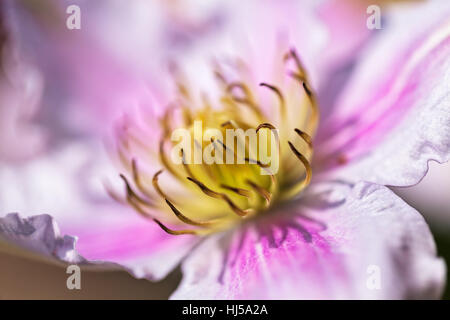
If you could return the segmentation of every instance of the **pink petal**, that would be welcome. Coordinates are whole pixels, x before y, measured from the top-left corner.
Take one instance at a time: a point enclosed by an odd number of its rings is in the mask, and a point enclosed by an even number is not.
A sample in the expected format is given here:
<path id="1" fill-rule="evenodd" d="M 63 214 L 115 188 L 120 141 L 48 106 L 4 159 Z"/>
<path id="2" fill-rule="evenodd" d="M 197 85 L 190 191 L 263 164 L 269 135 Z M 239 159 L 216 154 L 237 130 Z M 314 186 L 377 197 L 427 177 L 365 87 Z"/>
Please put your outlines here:
<path id="1" fill-rule="evenodd" d="M 337 65 L 343 65 L 350 62 L 356 56 L 358 52 L 371 35 L 371 31 L 366 26 L 366 20 L 368 16 L 366 12 L 368 5 L 365 1 L 357 0 L 329 0 L 321 2 L 317 9 L 319 17 L 323 20 L 326 25 L 327 35 L 327 50 L 324 51 L 320 60 L 326 65 L 322 67 L 331 69 Z"/>
<path id="2" fill-rule="evenodd" d="M 427 174 L 419 184 L 409 187 L 394 188 L 394 191 L 414 207 L 423 213 L 428 222 L 433 226 L 435 230 L 439 230 L 442 234 L 446 234 L 450 228 L 450 215 L 448 209 L 450 206 L 450 199 L 449 195 L 450 185 L 450 162 L 439 164 L 433 162 L 429 164 L 429 170 Z"/>
<path id="3" fill-rule="evenodd" d="M 44 85 L 42 76 L 38 70 L 30 65 L 29 61 L 20 53 L 14 42 L 7 39 L 2 48 L 2 58 L 1 65 L 2 71 L 0 77 L 0 158 L 4 161 L 18 161 L 30 158 L 44 149 L 45 141 L 45 135 L 41 127 L 33 123 L 34 117 L 41 107 L 41 97 Z"/>
<path id="4" fill-rule="evenodd" d="M 20 211 L 24 217 L 40 212 L 51 212 L 58 223 L 63 233 L 78 237 L 77 251 L 91 263 L 105 261 L 121 265 L 136 277 L 158 280 L 166 276 L 194 246 L 198 239 L 192 236 L 182 237 L 169 236 L 153 222 L 141 217 L 129 207 L 119 204 L 108 196 L 102 183 L 107 177 L 111 183 L 119 182 L 118 174 L 101 152 L 101 146 L 86 142 L 82 144 L 69 144 L 61 150 L 54 151 L 16 167 L 6 165 L 0 169 L 0 212 Z M 17 243 L 22 246 L 34 246 L 35 237 L 29 237 Z M 118 191 L 123 190 L 123 185 L 119 183 Z M 36 248 L 37 253 L 41 253 L 40 249 Z"/>
<path id="5" fill-rule="evenodd" d="M 450 6 L 441 6 L 441 2 L 437 1 L 408 9 L 403 7 L 388 20 L 393 24 L 386 28 L 367 51 L 336 108 L 337 113 L 330 117 L 330 123 L 323 124 L 323 138 L 333 130 L 333 139 L 319 144 L 323 154 L 318 156 L 336 169 L 335 176 L 348 179 L 369 181 L 386 185 L 404 186 L 416 183 L 426 174 L 428 161 L 433 160 L 445 163 L 450 157 L 450 123 L 448 78 L 450 74 L 450 26 L 446 17 Z M 411 23 L 419 18 L 422 23 Z"/>
<path id="6" fill-rule="evenodd" d="M 85 259 L 79 255 L 75 248 L 76 238 L 69 236 L 61 236 L 57 225 L 52 217 L 46 214 L 33 216 L 26 218 L 22 218 L 16 213 L 12 213 L 0 218 L 0 239 L 1 239 L 17 246 L 25 248 L 53 260 L 58 260 L 75 264 L 86 263 Z"/>
<path id="7" fill-rule="evenodd" d="M 439 298 L 445 282 L 445 266 L 443 260 L 436 257 L 435 244 L 427 226 L 422 217 L 387 188 L 367 183 L 360 183 L 352 189 L 327 185 L 323 192 L 302 200 L 302 204 L 295 209 L 288 209 L 273 216 L 271 225 L 267 220 L 244 227 L 237 231 L 219 235 L 206 241 L 182 264 L 184 278 L 172 298 L 179 299 L 315 299 L 319 298 L 334 299 L 350 298 L 357 299 L 372 298 L 383 299 L 420 298 Z M 374 272 L 379 272 L 379 287 L 371 281 Z M 330 194 L 325 190 L 334 190 Z"/>
<path id="8" fill-rule="evenodd" d="M 197 237 L 188 235 L 179 237 L 167 234 L 153 222 L 143 219 L 138 220 L 134 219 L 122 219 L 117 221 L 109 223 L 104 223 L 95 227 L 79 229 L 67 227 L 71 234 L 76 234 L 79 239 L 77 247 L 79 252 L 87 259 L 94 261 L 106 261 L 115 263 L 127 269 L 131 274 L 137 278 L 144 278 L 157 281 L 168 275 L 191 250 L 198 241 Z"/>
<path id="9" fill-rule="evenodd" d="M 140 2 L 134 5 L 114 3 L 107 1 L 99 1 L 95 3 L 83 1 L 75 1 L 71 4 L 79 4 L 82 14 L 81 30 L 69 30 L 66 26 L 66 5 L 53 1 L 46 1 L 40 10 L 34 10 L 29 5 L 18 3 L 9 3 L 5 5 L 13 18 L 10 26 L 24 51 L 33 52 L 34 61 L 43 71 L 47 85 L 47 94 L 50 98 L 47 106 L 55 115 L 63 118 L 58 121 L 65 121 L 64 125 L 76 130 L 85 129 L 103 134 L 111 130 L 112 122 L 120 115 L 137 107 L 150 108 L 155 102 L 162 110 L 166 102 L 161 96 L 163 85 L 171 77 L 158 78 L 152 76 L 150 70 L 154 71 L 155 75 L 161 75 L 162 51 L 154 50 L 160 38 L 159 19 L 152 19 L 152 15 L 162 11 L 157 4 L 155 9 L 152 4 Z M 126 35 L 114 30 L 111 21 L 116 27 L 127 24 Z M 148 13 L 140 24 L 136 22 L 136 14 Z M 130 28 L 140 28 L 140 34 L 134 33 L 135 37 L 129 36 Z M 119 51 L 121 49 L 134 50 L 134 57 L 127 51 Z M 148 30 L 155 30 L 155 34 L 149 34 Z M 138 53 L 144 55 L 137 60 Z M 160 67 L 157 71 L 153 70 L 156 66 Z M 131 26 L 130 22 L 138 24 Z"/>

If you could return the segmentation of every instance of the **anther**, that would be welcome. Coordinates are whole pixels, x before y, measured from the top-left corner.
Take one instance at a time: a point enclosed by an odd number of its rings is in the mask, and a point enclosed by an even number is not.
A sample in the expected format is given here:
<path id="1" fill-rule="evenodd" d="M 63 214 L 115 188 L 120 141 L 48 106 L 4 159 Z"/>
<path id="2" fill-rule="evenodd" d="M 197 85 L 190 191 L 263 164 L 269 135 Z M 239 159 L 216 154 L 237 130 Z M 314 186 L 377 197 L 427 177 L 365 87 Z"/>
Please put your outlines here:
<path id="1" fill-rule="evenodd" d="M 312 149 L 313 149 L 312 140 L 311 136 L 306 133 L 303 131 L 297 128 L 295 128 L 294 131 L 307 143 L 309 148 Z"/>
<path id="2" fill-rule="evenodd" d="M 146 197 L 152 199 L 153 201 L 153 196 L 143 185 L 141 181 L 137 166 L 137 161 L 133 157 L 132 162 L 132 170 L 133 180 L 135 184 L 141 193 L 145 195 Z"/>
<path id="3" fill-rule="evenodd" d="M 161 139 L 159 145 L 159 157 L 161 162 L 164 166 L 172 175 L 180 180 L 182 180 L 182 178 L 180 174 L 173 169 L 168 160 L 165 153 L 164 149 L 164 145 L 165 139 Z"/>
<path id="4" fill-rule="evenodd" d="M 163 192 L 159 185 L 158 180 L 159 176 L 163 171 L 164 170 L 160 170 L 154 174 L 152 180 L 152 184 L 157 193 L 163 198 L 166 199 L 168 199 L 167 195 Z"/>
<path id="5" fill-rule="evenodd" d="M 267 204 L 269 204 L 271 199 L 271 193 L 262 187 L 252 181 L 248 179 L 247 178 L 246 183 L 249 184 L 254 190 L 254 191 L 264 198 L 266 200 Z"/>
<path id="6" fill-rule="evenodd" d="M 285 100 L 282 93 L 276 86 L 270 85 L 266 83 L 260 83 L 260 86 L 265 87 L 271 90 L 278 96 L 280 108 L 280 111 L 283 117 L 284 117 L 286 113 L 286 109 Z"/>
<path id="7" fill-rule="evenodd" d="M 193 177 L 193 174 L 189 167 L 188 163 L 186 161 L 185 154 L 183 149 L 180 150 L 182 157 L 182 161 L 183 167 L 184 167 L 187 174 L 191 177 Z"/>
<path id="8" fill-rule="evenodd" d="M 157 223 L 162 230 L 171 235 L 182 235 L 186 234 L 195 235 L 201 234 L 196 230 L 174 230 L 170 229 L 160 222 L 158 219 L 154 218 L 153 217 L 153 221 Z"/>
<path id="9" fill-rule="evenodd" d="M 138 195 L 136 193 L 132 188 L 127 179 L 123 174 L 119 174 L 120 178 L 124 181 L 126 189 L 127 197 L 130 197 L 147 206 L 151 206 L 152 207 L 154 206 L 153 203 L 145 199 L 144 199 Z"/>
<path id="10" fill-rule="evenodd" d="M 187 224 L 202 227 L 208 227 L 217 223 L 218 221 L 217 219 L 208 221 L 196 221 L 189 218 L 184 215 L 167 199 L 165 199 L 165 201 L 170 208 L 174 213 L 179 220 Z"/>
<path id="11" fill-rule="evenodd" d="M 239 195 L 249 198 L 251 194 L 249 190 L 244 189 L 230 186 L 225 184 L 223 184 L 219 185 L 223 188 L 233 192 Z"/>
<path id="12" fill-rule="evenodd" d="M 226 194 L 220 193 L 219 193 L 210 189 L 201 182 L 193 178 L 187 177 L 187 179 L 195 184 L 200 188 L 203 193 L 209 196 L 217 199 L 221 199 L 227 203 L 232 210 L 234 212 L 238 215 L 242 217 L 247 215 L 250 211 L 248 209 L 246 210 L 240 209 Z"/>
<path id="13" fill-rule="evenodd" d="M 305 168 L 306 172 L 306 174 L 305 178 L 298 183 L 291 187 L 290 191 L 284 196 L 287 197 L 291 197 L 297 194 L 305 188 L 310 183 L 312 175 L 312 169 L 310 165 L 308 160 L 296 149 L 290 141 L 288 141 L 289 146 L 294 154 L 302 163 Z"/>

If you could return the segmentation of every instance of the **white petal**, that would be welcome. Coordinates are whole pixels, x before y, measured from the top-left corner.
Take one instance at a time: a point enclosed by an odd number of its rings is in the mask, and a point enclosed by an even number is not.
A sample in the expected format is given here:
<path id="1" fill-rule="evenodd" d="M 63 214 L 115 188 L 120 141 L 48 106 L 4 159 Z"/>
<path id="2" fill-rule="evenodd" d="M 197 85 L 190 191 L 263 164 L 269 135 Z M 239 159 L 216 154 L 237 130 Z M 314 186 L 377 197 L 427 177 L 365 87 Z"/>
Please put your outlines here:
<path id="1" fill-rule="evenodd" d="M 351 190 L 339 187 L 327 185 L 331 193 L 322 193 L 318 199 L 305 199 L 298 207 L 275 214 L 271 225 L 267 225 L 270 221 L 243 228 L 233 233 L 219 235 L 206 241 L 182 264 L 184 278 L 172 298 L 177 299 L 338 299 L 342 298 L 359 299 L 372 298 L 379 299 L 440 298 L 445 282 L 445 265 L 442 259 L 437 258 L 435 245 L 426 223 L 418 213 L 385 187 L 361 182 Z M 307 220 L 305 215 L 315 220 Z"/>
<path id="2" fill-rule="evenodd" d="M 318 149 L 333 150 L 332 155 L 323 157 L 335 163 L 335 176 L 349 180 L 357 181 L 362 180 L 386 185 L 405 186 L 417 183 L 425 174 L 430 160 L 444 162 L 450 159 L 450 91 L 448 86 L 450 75 L 450 24 L 447 18 L 450 6 L 441 6 L 442 1 L 432 1 L 425 4 L 416 6 L 409 10 L 403 6 L 388 20 L 391 22 L 367 50 L 346 90 L 336 108 L 336 112 L 329 121 L 342 124 L 347 121 L 348 125 L 333 129 L 333 139 L 326 145 L 317 142 Z M 419 22 L 418 17 L 427 17 Z M 330 127 L 330 123 L 322 127 Z"/>

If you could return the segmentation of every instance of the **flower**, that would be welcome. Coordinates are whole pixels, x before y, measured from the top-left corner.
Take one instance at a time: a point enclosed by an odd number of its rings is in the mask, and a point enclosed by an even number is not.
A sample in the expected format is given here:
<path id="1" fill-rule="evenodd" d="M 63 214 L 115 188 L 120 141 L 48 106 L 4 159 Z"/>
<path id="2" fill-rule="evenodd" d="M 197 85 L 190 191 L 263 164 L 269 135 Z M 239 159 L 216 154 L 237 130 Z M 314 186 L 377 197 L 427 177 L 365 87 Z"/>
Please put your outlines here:
<path id="1" fill-rule="evenodd" d="M 393 26 L 368 47 L 336 105 L 320 106 L 322 117 L 320 124 L 316 115 L 316 98 L 320 99 L 314 79 L 310 82 L 305 69 L 311 69 L 308 58 L 304 69 L 295 51 L 288 51 L 286 58 L 290 65 L 287 70 L 281 67 L 285 50 L 271 43 L 280 58 L 272 58 L 264 46 L 258 47 L 254 58 L 243 54 L 249 68 L 238 69 L 237 82 L 222 69 L 215 73 L 223 83 L 225 102 L 231 106 L 221 114 L 217 110 L 194 112 L 185 106 L 187 95 L 180 100 L 186 116 L 205 117 L 209 126 L 247 122 L 261 131 L 273 127 L 280 128 L 280 172 L 263 176 L 252 174 L 252 167 L 260 170 L 261 164 L 246 165 L 236 171 L 220 166 L 225 176 L 209 183 L 198 177 L 199 169 L 179 165 L 190 179 L 182 179 L 199 195 L 182 199 L 175 183 L 163 183 L 171 165 L 162 157 L 167 173 L 153 175 L 160 169 L 151 164 L 151 153 L 159 151 L 159 135 L 167 132 L 174 123 L 163 119 L 163 129 L 160 133 L 154 112 L 124 119 L 117 128 L 119 140 L 119 155 L 128 172 L 125 176 L 127 204 L 113 206 L 102 197 L 96 198 L 95 207 L 86 205 L 86 198 L 100 196 L 97 187 L 90 184 L 92 175 L 107 169 L 96 145 L 89 141 L 49 155 L 28 164 L 20 172 L 5 168 L 2 179 L 19 184 L 22 178 L 36 184 L 29 195 L 11 186 L 8 197 L 3 196 L 2 203 L 16 200 L 15 208 L 23 212 L 44 208 L 40 195 L 54 189 L 51 197 L 74 204 L 69 216 L 61 216 L 60 222 L 65 232 L 79 236 L 77 248 L 83 258 L 75 250 L 75 238 L 61 237 L 49 216 L 25 218 L 10 214 L 0 221 L 0 229 L 6 239 L 49 256 L 76 263 L 88 263 L 93 260 L 111 261 L 127 268 L 136 276 L 159 279 L 181 262 L 184 278 L 172 298 L 434 298 L 440 295 L 444 281 L 445 265 L 436 255 L 433 239 L 423 218 L 384 185 L 412 185 L 425 175 L 429 159 L 445 162 L 450 157 L 448 129 L 450 120 L 447 108 L 448 47 L 449 29 L 445 10 L 432 3 L 402 11 L 392 17 Z M 439 13 L 440 21 L 423 23 L 412 33 L 410 23 L 396 23 L 398 17 L 406 21 L 423 12 Z M 182 220 L 183 224 L 201 224 L 180 235 L 175 219 Z M 237 185 L 228 184 L 226 179 L 243 177 L 246 169 L 249 175 Z M 208 90 L 204 105 L 217 100 L 213 90 Z M 249 193 L 258 200 L 245 207 L 241 204 Z M 394 44 L 396 49 L 387 61 L 382 53 Z M 50 171 L 53 177 L 62 177 L 61 181 L 47 179 Z M 180 92 L 186 94 L 186 86 L 178 85 Z M 379 281 L 370 284 L 374 272 Z M 147 217 L 136 216 L 136 210 Z M 215 216 L 226 211 L 226 217 Z M 65 210 L 64 205 L 53 212 Z M 286 80 L 286 70 L 292 79 Z M 216 227 L 214 219 L 222 222 Z"/>

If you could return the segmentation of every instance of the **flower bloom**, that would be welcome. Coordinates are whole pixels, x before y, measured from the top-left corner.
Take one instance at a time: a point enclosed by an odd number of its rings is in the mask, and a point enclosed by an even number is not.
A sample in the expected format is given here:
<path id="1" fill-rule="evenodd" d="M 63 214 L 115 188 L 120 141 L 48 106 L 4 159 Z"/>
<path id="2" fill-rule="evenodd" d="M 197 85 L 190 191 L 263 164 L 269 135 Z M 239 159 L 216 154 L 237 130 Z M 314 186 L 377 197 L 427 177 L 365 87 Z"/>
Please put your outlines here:
<path id="1" fill-rule="evenodd" d="M 219 85 L 224 91 L 220 100 L 221 108 L 216 108 L 205 98 L 202 108 L 196 110 L 187 86 L 179 82 L 180 98 L 166 110 L 161 122 L 162 129 L 157 158 L 168 173 L 184 187 L 188 189 L 188 193 L 173 195 L 168 194 L 159 186 L 159 178 L 163 171 L 159 169 L 151 178 L 138 172 L 138 157 L 145 159 L 151 149 L 146 143 L 154 134 L 127 121 L 119 126 L 117 150 L 125 168 L 129 168 L 131 180 L 121 174 L 126 186 L 126 201 L 145 217 L 149 217 L 168 233 L 173 235 L 190 234 L 197 235 L 210 234 L 258 216 L 263 212 L 270 212 L 282 203 L 288 203 L 307 187 L 312 177 L 311 159 L 313 154 L 312 140 L 318 125 L 319 113 L 315 95 L 310 86 L 307 75 L 296 52 L 292 50 L 285 55 L 284 60 L 292 60 L 296 68 L 288 74 L 297 81 L 287 85 L 290 94 L 286 96 L 277 86 L 261 82 L 260 87 L 268 88 L 278 100 L 278 109 L 269 119 L 265 115 L 261 102 L 256 100 L 249 83 L 229 80 L 221 71 L 215 70 Z M 175 166 L 173 157 L 168 157 L 166 145 L 172 142 L 170 137 L 179 122 L 187 129 L 187 134 L 193 133 L 186 146 L 179 148 L 181 155 L 181 163 Z M 170 211 L 169 220 L 200 228 L 184 230 L 172 230 L 151 214 L 152 210 L 161 211 L 165 208 Z M 197 124 L 205 126 L 206 137 L 198 139 L 195 132 Z M 284 149 L 283 141 L 299 138 L 302 152 L 290 141 Z M 176 208 L 175 202 L 189 210 L 188 217 Z M 269 159 L 261 154 L 263 146 L 273 156 Z M 305 96 L 295 94 L 295 84 L 303 90 Z M 280 132 L 270 121 L 275 121 L 284 128 Z M 271 141 L 261 132 L 270 129 Z M 288 114 L 299 114 L 290 122 Z M 152 189 L 144 185 L 147 181 L 152 181 Z M 292 158 L 297 158 L 300 166 L 292 162 Z M 191 158 L 198 151 L 196 162 Z M 177 114 L 175 109 L 182 109 Z M 202 163 L 202 155 L 206 162 Z M 256 140 L 259 136 L 259 146 Z M 208 131 L 213 128 L 217 131 Z M 132 178 L 134 186 L 130 183 Z"/>
<path id="2" fill-rule="evenodd" d="M 98 259 L 121 264 L 136 276 L 159 279 L 181 262 L 183 279 L 172 298 L 402 298 L 439 297 L 444 281 L 445 267 L 441 259 L 437 258 L 434 242 L 422 217 L 388 189 L 385 185 L 405 186 L 415 183 L 425 176 L 428 160 L 447 161 L 450 156 L 450 147 L 447 78 L 450 70 L 448 57 L 450 28 L 446 18 L 436 23 L 422 24 L 415 35 L 408 24 L 400 23 L 365 53 L 348 85 L 334 106 L 319 105 L 317 92 L 295 51 L 276 50 L 277 57 L 269 57 L 263 49 L 257 52 L 262 61 L 271 61 L 262 66 L 244 55 L 244 64 L 233 62 L 230 70 L 224 70 L 223 64 L 215 68 L 220 95 L 209 89 L 203 97 L 196 97 L 187 82 L 178 81 L 179 96 L 159 122 L 153 113 L 125 119 L 117 125 L 117 153 L 126 190 L 124 199 L 110 187 L 111 195 L 124 205 L 100 205 L 86 213 L 82 205 L 76 206 L 77 221 L 63 222 L 65 232 L 79 236 L 78 255 L 72 237 L 61 237 L 50 216 L 41 216 L 23 219 L 12 213 L 0 221 L 1 233 L 9 240 L 40 252 L 70 262 L 82 263 Z M 277 127 L 280 133 L 270 151 L 279 149 L 279 171 L 263 175 L 264 163 L 248 154 L 243 165 L 214 164 L 210 166 L 185 163 L 175 166 L 167 155 L 170 132 L 180 126 L 188 128 L 199 118 L 208 126 L 221 130 L 228 128 L 254 128 L 260 133 Z M 67 174 L 69 183 L 88 178 L 86 172 L 74 166 Z M 211 152 L 226 154 L 230 147 L 226 142 L 210 139 Z M 403 14 L 410 18 L 419 12 L 435 13 L 436 6 L 430 5 Z M 71 156 L 82 152 L 62 153 L 55 162 L 82 161 Z M 64 170 L 44 159 L 39 165 L 42 171 Z M 385 60 L 386 48 L 395 45 L 396 51 Z M 79 192 L 60 195 L 75 198 Z"/>

